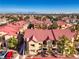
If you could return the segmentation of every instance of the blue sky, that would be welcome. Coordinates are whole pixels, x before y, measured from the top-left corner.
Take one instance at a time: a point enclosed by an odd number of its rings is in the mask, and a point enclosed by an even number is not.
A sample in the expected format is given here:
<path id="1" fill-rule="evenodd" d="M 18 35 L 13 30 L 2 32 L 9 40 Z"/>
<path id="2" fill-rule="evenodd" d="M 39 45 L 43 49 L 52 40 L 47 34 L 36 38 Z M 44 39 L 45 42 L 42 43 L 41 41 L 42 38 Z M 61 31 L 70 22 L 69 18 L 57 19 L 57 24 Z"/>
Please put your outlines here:
<path id="1" fill-rule="evenodd" d="M 14 13 L 19 12 L 25 12 L 23 13 L 28 12 L 37 12 L 50 13 L 79 13 L 79 0 L 0 0 L 0 13 L 1 13 L 16 12 Z"/>

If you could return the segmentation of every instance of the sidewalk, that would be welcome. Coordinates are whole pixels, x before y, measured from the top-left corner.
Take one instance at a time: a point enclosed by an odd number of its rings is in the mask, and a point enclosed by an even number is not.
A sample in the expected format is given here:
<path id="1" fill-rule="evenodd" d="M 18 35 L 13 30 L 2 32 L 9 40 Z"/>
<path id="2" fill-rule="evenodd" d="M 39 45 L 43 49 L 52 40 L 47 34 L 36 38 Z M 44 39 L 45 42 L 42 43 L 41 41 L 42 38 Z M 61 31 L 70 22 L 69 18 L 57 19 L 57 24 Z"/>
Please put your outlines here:
<path id="1" fill-rule="evenodd" d="M 14 59 L 19 59 L 19 56 L 21 55 L 16 55 L 18 56 Z M 25 59 L 26 55 L 23 55 L 22 59 Z"/>
<path id="2" fill-rule="evenodd" d="M 18 56 L 14 59 L 19 59 L 19 55 L 16 55 Z"/>

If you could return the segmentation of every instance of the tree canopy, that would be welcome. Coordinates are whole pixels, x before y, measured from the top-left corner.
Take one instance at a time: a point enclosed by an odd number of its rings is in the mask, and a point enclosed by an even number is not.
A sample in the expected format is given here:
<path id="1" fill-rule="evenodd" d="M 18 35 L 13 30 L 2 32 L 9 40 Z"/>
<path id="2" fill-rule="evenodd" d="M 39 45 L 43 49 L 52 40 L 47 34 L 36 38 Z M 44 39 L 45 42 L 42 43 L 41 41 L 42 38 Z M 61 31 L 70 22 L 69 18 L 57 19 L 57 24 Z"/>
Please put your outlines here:
<path id="1" fill-rule="evenodd" d="M 72 41 L 67 38 L 67 37 L 63 35 L 63 36 L 58 39 L 60 39 L 57 44 L 58 44 L 58 48 L 61 54 L 62 52 L 62 55 L 67 56 L 73 56 L 71 55 L 75 54 L 76 50 L 75 51 L 75 46 L 72 42 Z"/>
<path id="2" fill-rule="evenodd" d="M 56 22 L 52 22 L 54 23 L 47 28 L 50 29 L 57 29 L 58 27 L 58 26 Z"/>
<path id="3" fill-rule="evenodd" d="M 18 43 L 16 38 L 15 37 L 11 37 L 13 38 L 8 39 L 8 48 L 12 49 L 16 49 L 17 45 L 17 43 Z"/>

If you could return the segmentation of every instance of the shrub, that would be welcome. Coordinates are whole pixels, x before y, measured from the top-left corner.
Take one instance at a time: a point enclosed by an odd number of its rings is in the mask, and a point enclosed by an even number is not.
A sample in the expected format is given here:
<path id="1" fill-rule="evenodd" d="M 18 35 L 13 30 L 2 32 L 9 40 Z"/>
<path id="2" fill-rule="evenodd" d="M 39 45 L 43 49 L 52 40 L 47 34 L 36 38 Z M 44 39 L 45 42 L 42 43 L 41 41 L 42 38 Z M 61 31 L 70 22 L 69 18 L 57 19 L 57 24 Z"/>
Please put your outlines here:
<path id="1" fill-rule="evenodd" d="M 16 49 L 17 45 L 17 43 L 18 43 L 16 38 L 15 37 L 11 37 L 13 38 L 8 39 L 8 48 L 12 49 Z"/>

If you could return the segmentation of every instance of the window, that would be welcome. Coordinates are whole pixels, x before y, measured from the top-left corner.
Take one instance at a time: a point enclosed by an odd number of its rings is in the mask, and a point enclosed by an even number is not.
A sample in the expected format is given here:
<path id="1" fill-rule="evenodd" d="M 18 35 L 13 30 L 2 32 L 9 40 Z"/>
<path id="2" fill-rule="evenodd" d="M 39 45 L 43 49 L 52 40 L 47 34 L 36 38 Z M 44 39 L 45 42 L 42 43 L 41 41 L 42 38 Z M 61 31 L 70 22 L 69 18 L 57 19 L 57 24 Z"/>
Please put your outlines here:
<path id="1" fill-rule="evenodd" d="M 52 41 L 50 40 L 47 41 L 48 47 L 52 47 Z"/>
<path id="2" fill-rule="evenodd" d="M 52 44 L 55 45 L 56 43 L 56 41 L 52 41 Z"/>
<path id="3" fill-rule="evenodd" d="M 47 50 L 47 48 L 43 48 L 43 50 Z"/>
<path id="4" fill-rule="evenodd" d="M 31 46 L 35 47 L 34 43 L 33 45 L 32 43 Z"/>
<path id="5" fill-rule="evenodd" d="M 47 41 L 46 40 L 42 42 L 44 43 L 42 44 L 47 45 Z"/>
<path id="6" fill-rule="evenodd" d="M 35 52 L 35 50 L 30 50 L 33 52 Z"/>
<path id="7" fill-rule="evenodd" d="M 40 42 L 39 45 L 42 45 Z"/>

